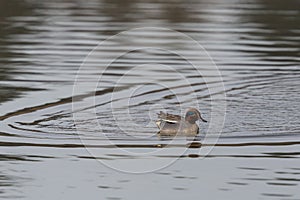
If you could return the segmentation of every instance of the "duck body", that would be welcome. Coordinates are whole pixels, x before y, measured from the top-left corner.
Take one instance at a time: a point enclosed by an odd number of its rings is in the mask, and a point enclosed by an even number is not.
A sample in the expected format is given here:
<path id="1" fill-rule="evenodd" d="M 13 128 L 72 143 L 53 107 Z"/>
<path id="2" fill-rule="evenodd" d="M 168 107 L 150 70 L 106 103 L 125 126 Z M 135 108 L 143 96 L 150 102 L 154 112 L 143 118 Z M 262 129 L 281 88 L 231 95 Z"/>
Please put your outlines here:
<path id="1" fill-rule="evenodd" d="M 182 117 L 178 115 L 175 115 L 162 112 L 158 113 L 158 119 L 156 122 L 156 124 L 159 129 L 159 134 L 162 135 L 168 135 L 172 136 L 177 135 L 189 135 L 194 136 L 198 134 L 199 132 L 199 128 L 197 124 L 195 122 L 199 119 L 200 119 L 205 122 L 208 122 L 202 118 L 199 111 L 195 108 L 191 108 L 187 110 L 185 117 Z"/>

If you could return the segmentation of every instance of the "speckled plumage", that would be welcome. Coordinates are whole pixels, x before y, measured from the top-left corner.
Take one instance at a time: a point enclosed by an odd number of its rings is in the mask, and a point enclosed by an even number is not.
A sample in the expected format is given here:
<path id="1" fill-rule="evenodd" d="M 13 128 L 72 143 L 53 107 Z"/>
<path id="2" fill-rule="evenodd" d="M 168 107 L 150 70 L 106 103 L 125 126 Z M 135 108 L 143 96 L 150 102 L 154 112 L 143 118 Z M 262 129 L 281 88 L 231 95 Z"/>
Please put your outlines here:
<path id="1" fill-rule="evenodd" d="M 208 122 L 202 118 L 200 113 L 197 109 L 193 108 L 191 108 L 187 110 L 185 117 L 182 117 L 178 115 L 175 115 L 162 112 L 158 113 L 158 119 L 156 122 L 157 127 L 158 126 L 159 130 L 159 134 L 164 135 L 197 135 L 199 132 L 199 128 L 197 124 L 195 122 L 200 119 L 204 122 Z"/>

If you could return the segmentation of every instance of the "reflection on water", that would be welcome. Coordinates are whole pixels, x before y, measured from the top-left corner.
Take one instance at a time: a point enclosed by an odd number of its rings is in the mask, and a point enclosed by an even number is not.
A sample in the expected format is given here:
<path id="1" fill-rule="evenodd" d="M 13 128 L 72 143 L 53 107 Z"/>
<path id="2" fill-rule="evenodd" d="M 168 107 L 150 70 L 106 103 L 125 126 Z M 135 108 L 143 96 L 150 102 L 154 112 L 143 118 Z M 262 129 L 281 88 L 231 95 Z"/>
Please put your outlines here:
<path id="1" fill-rule="evenodd" d="M 1 21 L 0 38 L 0 44 L 1 48 L 0 55 L 1 55 L 0 62 L 1 65 L 0 70 L 0 81 L 1 79 L 0 88 L 0 103 L 7 101 L 10 101 L 21 96 L 21 93 L 29 91 L 36 89 L 27 87 L 17 86 L 13 83 L 9 83 L 14 75 L 18 73 L 18 71 L 11 60 L 15 57 L 21 56 L 21 55 L 10 51 L 9 48 L 10 42 L 8 41 L 11 35 L 16 32 L 21 33 L 26 33 L 26 28 L 21 26 L 17 24 L 11 24 L 7 21 L 10 17 L 26 15 L 30 14 L 30 9 L 26 7 L 26 4 L 21 1 L 0 1 L 0 13 L 1 11 L 0 17 Z M 7 9 L 7 6 L 14 8 L 15 9 Z"/>
<path id="2" fill-rule="evenodd" d="M 1 152 L 0 197 L 35 199 L 56 198 L 71 199 L 86 198 L 85 194 L 108 199 L 161 198 L 180 198 L 205 196 L 211 199 L 238 199 L 242 198 L 257 199 L 300 199 L 298 189 L 300 177 L 299 164 L 300 97 L 299 40 L 300 21 L 299 0 L 282 1 L 254 0 L 243 2 L 232 0 L 224 2 L 219 0 L 207 1 L 142 1 L 70 0 L 43 2 L 35 0 L 31 1 L 0 1 L 0 24 L 0 144 Z M 143 31 L 102 47 L 98 55 L 86 63 L 85 79 L 93 81 L 102 73 L 101 83 L 96 89 L 88 87 L 74 96 L 72 90 L 77 71 L 88 54 L 99 42 L 124 30 L 145 26 L 150 27 L 164 27 L 185 33 L 201 43 L 211 56 L 221 72 L 225 87 L 227 107 L 226 120 L 221 138 L 211 153 L 204 158 L 202 153 L 213 144 L 203 142 L 203 134 L 194 141 L 184 138 L 172 140 L 155 136 L 157 129 L 153 121 L 156 117 L 155 113 L 164 108 L 174 114 L 182 114 L 180 107 L 198 106 L 206 118 L 211 119 L 213 102 L 212 98 L 222 92 L 215 81 L 216 74 L 205 77 L 212 69 L 204 61 L 200 63 L 202 74 L 197 74 L 189 62 L 165 50 L 152 48 L 132 51 L 118 58 L 105 70 L 107 60 L 140 42 L 154 46 L 159 45 L 174 49 L 200 60 L 194 48 L 168 32 Z M 175 164 L 159 171 L 141 176 L 119 173 L 99 163 L 125 166 L 130 165 L 141 168 L 175 160 Z M 84 130 L 82 135 L 77 134 L 73 119 L 72 100 L 87 114 L 78 122 Z M 90 118 L 94 110 L 94 105 L 84 105 L 96 96 L 96 118 Z M 124 97 L 132 92 L 131 102 L 124 102 Z M 96 151 L 96 156 L 85 151 L 87 146 Z M 209 125 L 201 125 L 201 132 L 206 133 Z M 115 105 L 117 109 L 112 114 L 110 105 Z M 216 88 L 214 93 L 209 93 L 208 88 Z M 86 147 L 80 139 L 89 142 Z M 128 106 L 131 120 L 126 114 Z M 156 152 L 151 156 L 146 156 L 150 152 Z M 101 130 L 94 123 L 101 125 Z M 201 101 L 195 102 L 195 97 Z"/>
<path id="3" fill-rule="evenodd" d="M 14 199 L 19 198 L 24 198 L 23 192 L 20 188 L 25 183 L 31 180 L 30 178 L 25 178 L 24 175 L 25 170 L 19 170 L 13 169 L 8 166 L 12 165 L 16 165 L 26 161 L 31 162 L 32 162 L 36 161 L 24 155 L 18 155 L 0 154 L 1 158 L 0 159 L 0 166 L 1 170 L 0 175 L 0 198 L 7 199 L 5 198 L 10 198 Z"/>

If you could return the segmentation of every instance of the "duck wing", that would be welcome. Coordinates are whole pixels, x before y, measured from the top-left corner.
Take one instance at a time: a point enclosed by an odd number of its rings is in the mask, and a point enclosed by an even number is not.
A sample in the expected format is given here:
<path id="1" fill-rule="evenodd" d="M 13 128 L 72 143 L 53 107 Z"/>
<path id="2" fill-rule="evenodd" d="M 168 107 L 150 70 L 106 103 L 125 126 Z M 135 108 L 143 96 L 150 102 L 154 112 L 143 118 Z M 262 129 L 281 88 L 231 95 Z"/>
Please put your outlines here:
<path id="1" fill-rule="evenodd" d="M 178 115 L 176 115 L 165 113 L 161 111 L 159 112 L 161 113 L 157 113 L 159 120 L 160 120 L 171 123 L 179 123 L 182 119 L 182 117 Z"/>

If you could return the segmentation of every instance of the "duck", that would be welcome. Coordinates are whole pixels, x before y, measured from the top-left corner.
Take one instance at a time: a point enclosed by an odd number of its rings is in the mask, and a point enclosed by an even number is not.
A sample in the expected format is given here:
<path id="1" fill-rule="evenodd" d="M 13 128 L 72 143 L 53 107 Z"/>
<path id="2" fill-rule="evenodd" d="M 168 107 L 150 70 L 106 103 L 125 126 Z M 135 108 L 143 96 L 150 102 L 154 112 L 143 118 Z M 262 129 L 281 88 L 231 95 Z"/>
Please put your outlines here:
<path id="1" fill-rule="evenodd" d="M 168 136 L 183 135 L 189 135 L 194 136 L 198 134 L 199 132 L 199 127 L 196 123 L 196 121 L 200 120 L 206 123 L 207 123 L 207 120 L 203 119 L 200 112 L 195 108 L 188 108 L 186 112 L 185 117 L 181 117 L 181 116 L 162 112 L 161 110 L 158 114 L 157 112 L 158 118 L 155 122 L 159 130 L 158 134 L 165 136 L 170 135 Z"/>

